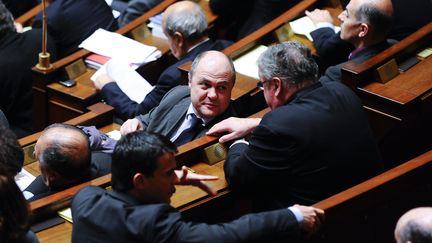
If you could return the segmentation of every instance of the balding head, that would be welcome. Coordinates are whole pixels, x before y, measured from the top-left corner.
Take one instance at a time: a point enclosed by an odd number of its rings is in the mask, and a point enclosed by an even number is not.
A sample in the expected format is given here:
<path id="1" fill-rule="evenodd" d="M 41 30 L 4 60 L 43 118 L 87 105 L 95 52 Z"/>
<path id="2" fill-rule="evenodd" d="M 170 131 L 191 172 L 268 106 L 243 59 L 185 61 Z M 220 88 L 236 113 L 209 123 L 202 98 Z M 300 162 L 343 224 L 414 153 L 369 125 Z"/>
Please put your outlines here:
<path id="1" fill-rule="evenodd" d="M 405 243 L 409 242 L 414 243 L 421 243 L 432 242 L 432 207 L 419 207 L 411 210 L 406 213 L 398 220 L 395 231 L 395 238 L 398 243 Z"/>
<path id="2" fill-rule="evenodd" d="M 191 47 L 207 38 L 207 22 L 205 14 L 199 5 L 191 1 L 180 1 L 171 5 L 164 11 L 163 15 L 162 24 L 163 30 L 168 39 L 171 51 L 175 57 L 179 59 L 186 54 Z"/>
<path id="3" fill-rule="evenodd" d="M 66 184 L 69 184 L 88 176 L 90 171 L 90 163 L 91 157 L 89 141 L 87 136 L 79 129 L 70 125 L 60 124 L 53 124 L 45 129 L 35 145 L 35 155 L 39 162 L 42 177 L 47 185 L 53 187 L 60 187 Z"/>
<path id="4" fill-rule="evenodd" d="M 384 40 L 391 27 L 393 9 L 391 0 L 351 0 L 347 6 L 345 11 L 338 16 L 342 23 L 341 28 L 341 38 L 352 43 L 357 47 L 366 47 L 380 42 Z"/>

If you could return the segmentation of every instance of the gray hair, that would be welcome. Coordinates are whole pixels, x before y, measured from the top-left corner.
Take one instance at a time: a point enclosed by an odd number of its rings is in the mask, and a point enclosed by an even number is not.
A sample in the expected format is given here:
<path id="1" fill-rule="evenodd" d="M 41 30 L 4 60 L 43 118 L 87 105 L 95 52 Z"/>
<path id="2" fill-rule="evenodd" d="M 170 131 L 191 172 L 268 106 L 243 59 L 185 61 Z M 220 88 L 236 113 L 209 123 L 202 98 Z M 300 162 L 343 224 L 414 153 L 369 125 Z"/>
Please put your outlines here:
<path id="1" fill-rule="evenodd" d="M 175 12 L 171 14 L 167 17 L 165 31 L 169 36 L 173 36 L 175 32 L 181 33 L 185 39 L 185 40 L 189 41 L 193 41 L 198 39 L 205 35 L 208 27 L 206 17 L 202 9 L 198 4 L 194 3 L 194 7 L 191 9 L 183 9 Z"/>
<path id="2" fill-rule="evenodd" d="M 406 223 L 405 227 L 403 227 L 399 233 L 399 238 L 400 242 L 406 242 L 410 241 L 414 243 L 427 243 L 432 242 L 432 232 L 429 226 L 421 224 L 415 220 L 411 220 Z"/>
<path id="3" fill-rule="evenodd" d="M 0 2 L 0 37 L 3 37 L 6 33 L 11 32 L 16 32 L 16 29 L 14 23 L 14 19 L 11 13 L 2 2 L 1 0 Z"/>
<path id="4" fill-rule="evenodd" d="M 371 28 L 372 33 L 377 37 L 382 37 L 383 39 L 387 35 L 390 30 L 392 23 L 393 18 L 391 14 L 390 15 L 380 9 L 375 5 L 371 3 L 366 3 L 362 5 L 358 9 L 354 14 L 357 20 L 362 23 L 367 23 Z"/>
<path id="5" fill-rule="evenodd" d="M 261 77 L 268 81 L 274 77 L 280 78 L 286 86 L 295 85 L 300 85 L 307 81 L 314 83 L 318 81 L 318 66 L 313 58 L 309 49 L 305 46 L 297 42 L 288 41 L 269 47 L 259 58 L 257 62 Z"/>

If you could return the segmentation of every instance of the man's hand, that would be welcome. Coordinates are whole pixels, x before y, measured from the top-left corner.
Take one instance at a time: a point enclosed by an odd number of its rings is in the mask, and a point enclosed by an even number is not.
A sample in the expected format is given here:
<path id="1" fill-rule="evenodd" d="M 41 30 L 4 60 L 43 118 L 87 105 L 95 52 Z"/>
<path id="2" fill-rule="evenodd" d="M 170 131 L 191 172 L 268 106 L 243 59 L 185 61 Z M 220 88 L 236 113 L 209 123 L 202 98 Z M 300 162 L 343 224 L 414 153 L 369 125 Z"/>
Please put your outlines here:
<path id="1" fill-rule="evenodd" d="M 143 130 L 143 126 L 141 122 L 138 119 L 134 118 L 133 119 L 129 119 L 125 122 L 123 124 L 120 129 L 120 131 L 121 135 L 125 135 L 132 132 L 139 130 Z"/>
<path id="2" fill-rule="evenodd" d="M 327 10 L 316 9 L 311 12 L 310 13 L 307 9 L 305 12 L 305 13 L 312 21 L 316 26 L 318 23 L 325 22 L 332 24 L 333 24 L 333 20 L 328 10 Z"/>
<path id="3" fill-rule="evenodd" d="M 204 181 L 208 181 L 217 180 L 218 178 L 217 176 L 203 175 L 190 172 L 186 166 L 182 166 L 182 170 L 176 170 L 175 173 L 177 174 L 178 180 L 176 184 L 179 185 L 191 185 L 199 187 L 210 195 L 216 195 L 217 192 L 212 188 L 206 184 L 205 183 Z"/>
<path id="4" fill-rule="evenodd" d="M 98 76 L 97 77 L 95 82 L 94 80 L 94 84 L 97 90 L 101 90 L 106 84 L 113 82 L 115 82 L 111 77 L 104 73 L 103 73 Z"/>
<path id="5" fill-rule="evenodd" d="M 321 225 L 324 219 L 324 211 L 321 209 L 316 208 L 312 207 L 297 205 L 297 204 L 293 206 L 297 208 L 302 212 L 303 216 L 303 221 L 302 226 L 301 226 L 303 230 L 311 234 L 317 232 Z"/>
<path id="6" fill-rule="evenodd" d="M 215 136 L 220 135 L 224 133 L 229 133 L 224 135 L 219 138 L 219 142 L 222 143 L 235 139 L 242 138 L 247 135 L 250 134 L 253 129 L 258 126 L 261 120 L 260 118 L 241 118 L 231 117 L 220 122 L 214 125 L 206 134 Z"/>

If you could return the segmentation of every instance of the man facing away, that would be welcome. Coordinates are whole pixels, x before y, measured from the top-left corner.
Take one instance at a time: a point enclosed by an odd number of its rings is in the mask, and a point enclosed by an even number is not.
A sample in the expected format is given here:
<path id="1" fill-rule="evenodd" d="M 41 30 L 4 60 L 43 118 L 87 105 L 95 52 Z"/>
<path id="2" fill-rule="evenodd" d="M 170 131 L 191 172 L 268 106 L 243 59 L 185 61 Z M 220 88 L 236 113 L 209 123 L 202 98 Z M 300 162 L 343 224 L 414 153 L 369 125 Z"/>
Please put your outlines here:
<path id="1" fill-rule="evenodd" d="M 228 117 L 235 115 L 230 105 L 231 91 L 235 82 L 235 71 L 231 59 L 221 52 L 215 51 L 206 51 L 197 56 L 192 64 L 191 70 L 189 74 L 189 87 L 185 86 L 179 86 L 174 88 L 166 94 L 159 105 L 148 113 L 129 120 L 122 125 L 120 130 L 123 135 L 133 131 L 140 130 L 145 130 L 160 133 L 168 137 L 178 146 L 204 135 L 207 130 L 214 124 Z"/>
<path id="2" fill-rule="evenodd" d="M 33 196 L 27 199 L 34 200 L 54 193 L 72 186 L 109 173 L 110 171 L 110 156 L 105 154 L 91 152 L 89 140 L 86 134 L 80 129 L 70 125 L 64 124 L 52 124 L 44 130 L 35 145 L 34 156 L 39 162 L 39 168 L 41 173 L 25 190 L 29 196 L 31 193 Z"/>
<path id="3" fill-rule="evenodd" d="M 315 208 L 296 205 L 291 208 L 257 214 L 246 215 L 234 221 L 228 223 L 211 225 L 184 221 L 180 213 L 169 205 L 171 196 L 175 191 L 174 185 L 195 185 L 213 194 L 213 190 L 203 183 L 207 180 L 213 180 L 217 177 L 189 173 L 185 166 L 180 170 L 175 170 L 176 166 L 175 156 L 176 146 L 162 135 L 142 131 L 138 131 L 126 135 L 120 139 L 116 146 L 113 154 L 112 173 L 112 192 L 99 187 L 90 186 L 83 189 L 76 194 L 72 202 L 72 215 L 74 220 L 72 236 L 72 242 L 243 242 L 260 239 L 266 237 L 291 233 L 298 233 L 301 229 L 311 232 L 316 231 L 323 217 L 323 211 Z M 294 210 L 299 218 L 294 215 Z"/>
<path id="4" fill-rule="evenodd" d="M 175 86 L 180 85 L 183 80 L 182 73 L 178 68 L 181 65 L 194 59 L 199 53 L 209 50 L 220 50 L 228 46 L 231 42 L 219 40 L 215 41 L 209 39 L 207 33 L 207 21 L 204 12 L 198 4 L 191 1 L 180 1 L 173 4 L 166 9 L 163 15 L 162 26 L 164 33 L 167 36 L 172 55 L 179 60 L 163 71 L 157 81 L 152 82 L 151 79 L 149 82 L 155 85 L 154 89 L 146 95 L 145 99 L 139 104 L 133 101 L 125 94 L 121 90 L 114 80 L 110 77 L 106 75 L 102 75 L 98 76 L 94 86 L 100 90 L 101 97 L 110 105 L 114 107 L 118 116 L 125 120 L 141 114 L 145 114 L 158 105 L 166 93 Z"/>
<path id="5" fill-rule="evenodd" d="M 238 192 L 246 193 L 256 199 L 257 210 L 281 207 L 292 203 L 311 204 L 337 193 L 376 174 L 380 167 L 380 156 L 361 103 L 354 93 L 346 86 L 338 82 L 330 82 L 322 83 L 317 81 L 318 68 L 308 48 L 298 42 L 285 42 L 269 47 L 258 60 L 260 83 L 257 84 L 263 88 L 265 100 L 272 110 L 261 119 L 243 118 L 230 118 L 217 124 L 210 129 L 208 134 L 230 133 L 219 138 L 221 142 L 251 134 L 248 142 L 244 140 L 240 140 L 231 145 L 225 164 L 225 175 L 231 187 Z"/>
<path id="6" fill-rule="evenodd" d="M 419 207 L 410 210 L 400 217 L 397 223 L 395 231 L 395 238 L 397 243 L 425 243 L 432 242 L 432 207 Z"/>

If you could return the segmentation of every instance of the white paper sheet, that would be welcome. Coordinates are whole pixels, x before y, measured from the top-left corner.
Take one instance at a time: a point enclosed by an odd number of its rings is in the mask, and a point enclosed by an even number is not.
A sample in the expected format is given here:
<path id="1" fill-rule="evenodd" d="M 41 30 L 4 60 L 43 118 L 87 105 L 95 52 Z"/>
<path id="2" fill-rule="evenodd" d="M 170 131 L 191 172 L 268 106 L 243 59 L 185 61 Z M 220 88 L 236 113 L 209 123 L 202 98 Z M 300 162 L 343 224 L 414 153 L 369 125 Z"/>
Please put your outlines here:
<path id="1" fill-rule="evenodd" d="M 30 185 L 36 177 L 34 176 L 24 169 L 22 169 L 14 178 L 16 183 L 20 189 L 22 191 Z"/>
<path id="2" fill-rule="evenodd" d="M 256 79 L 259 80 L 258 72 L 258 68 L 257 61 L 259 57 L 268 47 L 261 45 L 238 58 L 234 61 L 234 64 L 236 71 L 242 74 Z"/>
<path id="3" fill-rule="evenodd" d="M 116 81 L 121 90 L 132 100 L 138 103 L 141 103 L 145 97 L 153 88 L 149 83 L 130 66 L 126 61 L 118 59 L 111 59 L 91 77 L 91 80 L 95 81 L 100 74 L 105 73 Z"/>
<path id="4" fill-rule="evenodd" d="M 80 44 L 79 48 L 84 48 L 90 51 L 101 55 L 119 59 L 127 61 L 129 63 L 140 65 L 153 60 L 161 55 L 160 51 L 158 51 L 156 47 L 145 45 L 141 43 L 126 37 L 117 33 L 107 31 L 103 29 L 98 29 L 89 37 Z"/>

